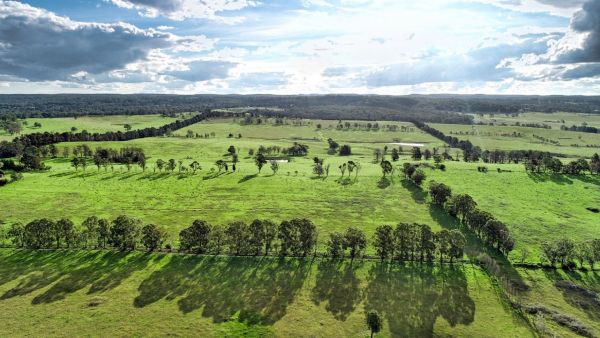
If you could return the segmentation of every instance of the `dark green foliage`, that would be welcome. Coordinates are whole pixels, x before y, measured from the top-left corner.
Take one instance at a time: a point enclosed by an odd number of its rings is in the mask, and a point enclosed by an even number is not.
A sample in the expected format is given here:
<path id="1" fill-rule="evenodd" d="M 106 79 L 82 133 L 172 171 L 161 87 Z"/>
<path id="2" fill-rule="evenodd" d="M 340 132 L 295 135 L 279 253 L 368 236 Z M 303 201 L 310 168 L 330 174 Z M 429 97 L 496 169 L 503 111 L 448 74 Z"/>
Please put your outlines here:
<path id="1" fill-rule="evenodd" d="M 201 220 L 195 220 L 190 227 L 184 229 L 180 231 L 179 235 L 180 243 L 180 249 L 185 252 L 204 253 L 207 251 L 209 243 L 210 235 L 212 227 L 208 222 Z"/>
<path id="2" fill-rule="evenodd" d="M 149 224 L 142 227 L 141 232 L 141 242 L 148 251 L 160 250 L 166 238 L 166 231 L 153 224 Z"/>
<path id="3" fill-rule="evenodd" d="M 110 233 L 109 242 L 115 247 L 121 250 L 126 251 L 135 250 L 140 234 L 139 220 L 124 215 L 120 215 L 112 222 L 112 226 L 110 229 Z"/>

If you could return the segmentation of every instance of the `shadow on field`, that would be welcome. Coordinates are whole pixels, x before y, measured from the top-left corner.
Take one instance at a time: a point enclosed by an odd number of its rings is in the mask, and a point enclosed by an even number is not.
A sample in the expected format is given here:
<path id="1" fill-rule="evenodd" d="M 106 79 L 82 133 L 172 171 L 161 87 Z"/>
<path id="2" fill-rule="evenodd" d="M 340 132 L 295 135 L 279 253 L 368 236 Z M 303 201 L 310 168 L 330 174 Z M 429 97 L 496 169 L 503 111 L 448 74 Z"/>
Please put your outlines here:
<path id="1" fill-rule="evenodd" d="M 599 283 L 600 276 L 594 271 L 588 272 L 584 272 L 573 270 L 569 271 L 550 269 L 543 269 L 547 279 L 553 282 L 556 292 L 562 294 L 564 300 L 571 306 L 580 310 L 586 314 L 590 320 L 597 322 L 600 321 L 600 306 Z"/>
<path id="2" fill-rule="evenodd" d="M 85 288 L 89 286 L 88 294 L 110 290 L 119 285 L 135 271 L 144 268 L 149 262 L 149 255 L 131 255 L 121 252 L 99 251 L 83 252 L 58 250 L 54 251 L 34 251 L 20 250 L 0 261 L 2 263 L 0 285 L 15 279 L 20 279 L 17 285 L 0 296 L 0 300 L 28 294 L 51 285 L 49 289 L 33 298 L 32 304 L 50 303 L 64 298 L 69 294 Z"/>
<path id="3" fill-rule="evenodd" d="M 257 174 L 253 174 L 249 175 L 246 175 L 237 182 L 239 183 L 243 183 L 255 178 L 259 175 Z"/>
<path id="4" fill-rule="evenodd" d="M 391 184 L 391 180 L 390 179 L 386 177 L 382 177 L 378 182 L 377 187 L 380 189 L 384 189 L 388 188 Z"/>
<path id="5" fill-rule="evenodd" d="M 434 336 L 434 326 L 438 317 L 444 318 L 452 328 L 457 325 L 468 325 L 474 321 L 475 313 L 475 304 L 469 295 L 467 280 L 463 270 L 460 266 L 437 266 L 422 264 L 415 265 L 409 264 L 405 265 L 393 263 L 381 263 L 372 265 L 368 273 L 367 280 L 368 284 L 364 292 L 365 304 L 365 310 L 375 310 L 382 314 L 388 325 L 393 336 L 402 337 L 429 337 Z"/>
<path id="6" fill-rule="evenodd" d="M 139 177 L 138 180 L 148 180 L 153 181 L 161 179 L 164 179 L 170 176 L 170 173 L 166 172 L 160 172 L 158 173 L 150 173 Z"/>
<path id="7" fill-rule="evenodd" d="M 548 173 L 536 173 L 528 172 L 527 174 L 530 179 L 537 183 L 550 181 L 551 182 L 562 185 L 567 184 L 571 184 L 574 182 L 566 176 L 565 175 Z"/>
<path id="8" fill-rule="evenodd" d="M 476 234 L 469 230 L 464 228 L 457 219 L 451 216 L 444 210 L 437 205 L 429 204 L 429 211 L 432 218 L 445 229 L 457 229 L 461 231 L 465 237 L 467 241 L 465 252 L 469 259 L 474 260 L 478 260 L 483 253 L 490 257 L 490 261 L 486 263 L 486 269 L 488 273 L 499 279 L 504 285 L 505 289 L 512 294 L 517 294 L 528 290 L 529 288 L 521 276 L 506 257 L 498 252 L 497 250 L 486 245 Z"/>
<path id="9" fill-rule="evenodd" d="M 139 294 L 133 301 L 134 307 L 145 307 L 161 299 L 172 300 L 176 299 L 181 312 L 186 313 L 201 309 L 203 317 L 212 318 L 213 322 L 218 323 L 226 321 L 239 311 L 239 320 L 251 324 L 273 324 L 285 315 L 287 306 L 291 304 L 303 284 L 309 269 L 309 261 L 294 259 L 284 259 L 229 257 L 205 257 L 174 255 L 162 269 L 155 272 L 138 287 Z"/>
<path id="10" fill-rule="evenodd" d="M 66 171 L 68 172 L 63 172 L 49 175 L 49 177 L 61 177 L 70 176 L 76 173 L 73 171 Z"/>
<path id="11" fill-rule="evenodd" d="M 423 190 L 423 189 L 412 182 L 406 179 L 402 179 L 401 182 L 402 186 L 406 189 L 411 193 L 411 196 L 416 203 L 421 204 L 425 203 L 426 195 L 427 197 L 427 192 Z"/>
<path id="12" fill-rule="evenodd" d="M 359 280 L 356 276 L 356 271 L 361 267 L 360 263 L 351 264 L 350 262 L 338 260 L 324 260 L 319 263 L 316 278 L 316 283 L 312 291 L 312 301 L 317 305 L 327 301 L 325 308 L 329 312 L 338 320 L 345 321 L 350 313 L 354 312 L 356 306 L 363 300 L 363 294 Z"/>

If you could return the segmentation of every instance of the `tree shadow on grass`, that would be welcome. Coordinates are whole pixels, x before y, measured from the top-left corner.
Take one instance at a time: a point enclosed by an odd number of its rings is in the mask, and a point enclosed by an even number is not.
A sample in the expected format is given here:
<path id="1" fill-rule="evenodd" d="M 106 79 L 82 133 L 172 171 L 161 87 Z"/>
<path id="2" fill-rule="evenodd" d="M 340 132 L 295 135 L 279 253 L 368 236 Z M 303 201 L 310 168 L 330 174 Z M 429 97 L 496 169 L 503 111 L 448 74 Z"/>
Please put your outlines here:
<path id="1" fill-rule="evenodd" d="M 486 266 L 486 270 L 492 275 L 500 280 L 501 282 L 506 283 L 505 288 L 512 294 L 516 294 L 527 291 L 529 287 L 518 272 L 506 257 L 495 249 L 487 245 L 473 232 L 464 228 L 458 220 L 450 215 L 444 210 L 438 206 L 433 204 L 429 204 L 429 212 L 432 218 L 445 229 L 457 229 L 461 231 L 465 237 L 467 242 L 465 249 L 465 253 L 470 260 L 477 260 L 483 253 L 491 258 L 490 266 Z"/>
<path id="2" fill-rule="evenodd" d="M 249 174 L 251 175 L 246 175 L 237 182 L 239 183 L 243 183 L 255 178 L 258 177 L 258 174 Z"/>
<path id="3" fill-rule="evenodd" d="M 372 265 L 367 277 L 368 285 L 365 291 L 365 310 L 377 310 L 388 323 L 389 328 L 393 336 L 404 337 L 429 337 L 434 336 L 434 326 L 438 317 L 444 318 L 452 328 L 457 325 L 468 325 L 474 321 L 475 313 L 475 304 L 469 295 L 467 280 L 461 266 L 409 265 L 384 262 Z"/>
<path id="4" fill-rule="evenodd" d="M 391 180 L 390 179 L 386 177 L 382 177 L 378 182 L 377 187 L 380 189 L 384 189 L 388 188 L 391 184 Z"/>
<path id="5" fill-rule="evenodd" d="M 312 291 L 311 299 L 317 305 L 323 302 L 327 302 L 326 309 L 329 312 L 339 321 L 345 321 L 349 315 L 354 311 L 357 305 L 362 299 L 362 292 L 360 282 L 355 272 L 360 268 L 361 264 L 352 264 L 348 261 L 332 260 L 322 260 L 319 264 L 316 279 L 316 284 Z"/>
<path id="6" fill-rule="evenodd" d="M 251 324 L 272 324 L 284 317 L 288 305 L 291 304 L 304 282 L 309 268 L 308 261 L 293 259 L 285 259 L 230 257 L 209 257 L 185 256 L 171 256 L 169 263 L 142 282 L 138 289 L 139 293 L 134 300 L 134 307 L 145 307 L 161 299 L 176 300 L 180 310 L 184 314 L 200 309 L 203 317 L 210 318 L 217 324 L 226 321 L 239 312 L 239 321 Z"/>
<path id="7" fill-rule="evenodd" d="M 67 251 L 63 250 L 49 251 L 37 251 L 19 250 L 14 254 L 0 259 L 0 285 L 20 278 L 18 284 L 0 296 L 0 300 L 28 294 L 51 285 L 49 289 L 33 298 L 32 304 L 50 303 L 65 298 L 69 294 L 90 286 L 88 293 L 107 291 L 119 285 L 134 272 L 145 267 L 150 259 L 148 255 L 100 251 Z"/>
<path id="8" fill-rule="evenodd" d="M 416 203 L 420 204 L 425 203 L 427 192 L 425 191 L 419 186 L 408 180 L 402 178 L 401 182 L 402 186 L 406 189 L 411 193 L 411 196 Z"/>
<path id="9" fill-rule="evenodd" d="M 597 274 L 594 272 L 582 272 L 573 270 L 569 271 L 560 271 L 553 269 L 544 269 L 545 276 L 548 280 L 552 281 L 556 291 L 561 293 L 564 300 L 570 305 L 586 313 L 589 319 L 596 322 L 600 321 L 600 296 L 597 290 L 591 290 L 594 287 L 598 288 Z"/>
<path id="10" fill-rule="evenodd" d="M 170 176 L 170 173 L 166 172 L 161 172 L 159 173 L 151 173 L 143 175 L 138 178 L 138 180 L 148 180 L 153 181 L 166 178 Z"/>
<path id="11" fill-rule="evenodd" d="M 70 176 L 76 173 L 77 172 L 71 171 L 66 171 L 68 172 L 63 172 L 49 175 L 49 177 L 61 177 Z"/>
<path id="12" fill-rule="evenodd" d="M 126 180 L 135 176 L 140 175 L 140 173 L 138 172 L 134 172 L 132 173 L 127 173 L 124 175 L 120 177 L 119 176 L 119 180 Z"/>
<path id="13" fill-rule="evenodd" d="M 537 183 L 546 182 L 550 181 L 557 184 L 562 185 L 567 184 L 571 184 L 574 182 L 566 176 L 561 174 L 545 173 L 541 173 L 527 172 L 528 177 Z"/>
<path id="14" fill-rule="evenodd" d="M 203 180 L 208 180 L 217 178 L 222 175 L 226 173 L 224 172 L 212 172 L 214 173 L 209 173 L 203 176 Z"/>

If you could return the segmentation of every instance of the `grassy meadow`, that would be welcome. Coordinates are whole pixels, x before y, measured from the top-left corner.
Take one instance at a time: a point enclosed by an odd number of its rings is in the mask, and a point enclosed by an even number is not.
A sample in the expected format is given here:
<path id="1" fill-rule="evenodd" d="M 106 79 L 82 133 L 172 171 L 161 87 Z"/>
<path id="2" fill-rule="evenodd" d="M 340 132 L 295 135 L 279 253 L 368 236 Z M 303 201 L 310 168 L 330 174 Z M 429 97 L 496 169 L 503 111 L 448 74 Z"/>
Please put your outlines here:
<path id="1" fill-rule="evenodd" d="M 560 130 L 561 125 L 565 125 L 569 127 L 573 125 L 579 126 L 585 123 L 589 126 L 596 127 L 600 127 L 600 116 L 596 114 L 568 113 L 564 112 L 551 113 L 531 112 L 522 113 L 517 116 L 499 114 L 485 115 L 473 114 L 475 123 L 482 122 L 487 124 L 491 123 L 497 125 L 505 124 L 509 125 L 513 125 L 517 123 L 523 124 L 528 123 L 533 123 L 550 125 L 554 129 Z"/>
<path id="2" fill-rule="evenodd" d="M 111 131 L 126 131 L 123 126 L 128 123 L 134 129 L 141 129 L 151 127 L 158 127 L 175 121 L 175 118 L 158 115 L 118 115 L 114 116 L 86 116 L 58 118 L 27 118 L 20 121 L 24 123 L 21 134 L 27 134 L 41 132 L 70 132 L 72 127 L 77 128 L 77 133 L 86 130 L 90 133 L 99 133 Z M 10 135 L 3 128 L 0 132 L 0 141 L 10 141 L 19 135 Z M 36 122 L 40 123 L 42 127 L 33 127 Z"/>
<path id="3" fill-rule="evenodd" d="M 46 217 L 55 219 L 67 217 L 78 223 L 90 215 L 113 218 L 123 213 L 167 228 L 172 245 L 177 245 L 179 231 L 198 218 L 221 225 L 235 220 L 309 218 L 317 225 L 321 251 L 330 233 L 354 226 L 364 230 L 370 240 L 377 225 L 405 222 L 428 223 L 435 231 L 456 226 L 456 221 L 428 202 L 427 185 L 433 180 L 451 185 L 454 193 L 469 193 L 486 210 L 508 225 L 517 243 L 509 261 L 519 262 L 523 248 L 531 252 L 525 261 L 539 262 L 539 243 L 565 236 L 577 241 L 600 237 L 598 215 L 585 209 L 600 206 L 600 178 L 591 175 L 577 176 L 526 173 L 522 164 L 489 164 L 487 174 L 476 169 L 485 164 L 445 161 L 446 171 L 424 168 L 427 178 L 422 190 L 401 179 L 400 166 L 410 160 L 411 146 L 406 145 L 392 175 L 383 180 L 380 165 L 374 161 L 374 150 L 388 146 L 387 160 L 398 143 L 420 143 L 425 148 L 443 148 L 445 144 L 407 123 L 379 121 L 380 125 L 397 124 L 398 131 L 338 130 L 338 121 L 296 120 L 286 125 L 242 125 L 235 119 L 212 119 L 174 132 L 172 137 L 145 138 L 124 142 L 90 142 L 88 146 L 120 149 L 127 146 L 144 148 L 148 165 L 145 172 L 135 165 L 129 172 L 122 164 L 98 170 L 91 162 L 85 171 L 72 169 L 69 158 L 45 159 L 50 171 L 24 174 L 24 179 L 0 188 L 0 218 L 6 224 Z M 172 336 L 261 337 L 329 336 L 364 337 L 369 334 L 364 323 L 365 310 L 376 309 L 385 317 L 382 337 L 496 337 L 534 337 L 531 324 L 541 319 L 512 310 L 495 279 L 471 264 L 443 265 L 382 264 L 376 261 L 335 262 L 321 259 L 307 260 L 268 258 L 218 257 L 133 253 L 66 251 L 33 252 L 24 250 L 0 249 L 0 311 L 5 314 L 0 336 Z M 557 282 L 567 280 L 594 292 L 600 292 L 598 273 L 553 271 L 514 268 L 508 261 L 499 259 L 500 268 L 494 277 L 509 277 L 523 283 L 517 297 L 522 304 L 543 306 L 581 321 L 594 332 L 600 332 L 596 303 Z M 533 134 L 559 139 L 564 133 L 574 140 L 592 143 L 597 135 L 522 127 L 433 125 L 445 132 L 481 128 L 485 135 L 479 138 L 482 148 L 531 149 L 561 148 L 575 158 L 584 147 L 568 147 L 534 143 Z M 267 163 L 259 174 L 249 150 L 264 146 L 290 147 L 296 141 L 310 146 L 308 155 L 280 163 L 276 174 Z M 197 160 L 203 168 L 196 173 L 160 172 L 154 167 L 157 159 L 182 161 L 186 166 Z M 236 172 L 216 171 L 215 160 L 232 161 L 227 149 L 233 144 L 240 157 Z M 327 154 L 327 138 L 352 146 L 352 155 L 345 157 Z M 483 252 L 490 253 L 475 236 L 468 236 L 467 259 L 475 259 Z M 357 175 L 342 177 L 338 166 L 350 159 L 362 165 Z M 569 337 L 576 334 L 545 316 L 545 325 L 559 337 Z M 313 156 L 324 158 L 330 174 L 317 178 L 312 172 Z M 509 129 L 524 136 L 506 141 L 486 133 L 504 133 Z M 214 133 L 214 137 L 186 138 L 189 129 L 195 136 Z M 477 135 L 454 135 L 476 143 Z M 63 143 L 56 146 L 72 149 L 81 143 Z"/>
<path id="4" fill-rule="evenodd" d="M 587 133 L 570 131 L 565 131 L 558 129 L 550 129 L 510 126 L 468 125 L 445 124 L 431 124 L 431 126 L 449 135 L 465 140 L 469 140 L 475 145 L 488 150 L 492 150 L 496 149 L 503 150 L 536 150 L 560 154 L 570 158 L 590 157 L 595 153 L 600 153 L 600 134 Z M 539 136 L 545 139 L 543 140 L 538 138 Z M 591 145 L 589 148 L 585 145 Z"/>

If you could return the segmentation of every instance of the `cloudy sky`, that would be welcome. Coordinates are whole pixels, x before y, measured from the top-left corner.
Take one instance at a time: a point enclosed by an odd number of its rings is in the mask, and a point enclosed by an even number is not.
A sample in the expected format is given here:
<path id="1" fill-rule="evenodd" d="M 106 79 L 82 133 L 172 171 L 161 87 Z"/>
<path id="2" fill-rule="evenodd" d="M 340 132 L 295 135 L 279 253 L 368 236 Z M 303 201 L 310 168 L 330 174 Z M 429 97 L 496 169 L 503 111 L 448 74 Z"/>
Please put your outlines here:
<path id="1" fill-rule="evenodd" d="M 341 93 L 407 94 L 414 93 L 561 94 L 600 95 L 600 0 L 479 0 L 475 1 L 327 0 L 40 0 L 0 1 L 0 93 L 216 93 L 263 93 L 286 94 Z"/>

